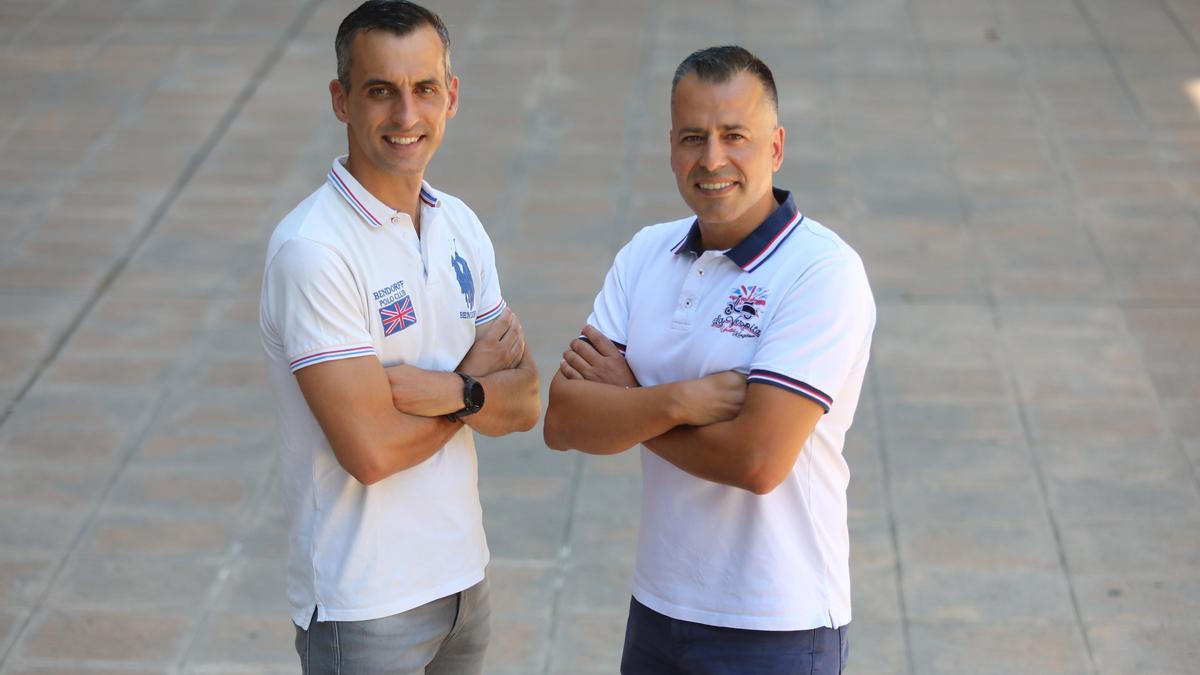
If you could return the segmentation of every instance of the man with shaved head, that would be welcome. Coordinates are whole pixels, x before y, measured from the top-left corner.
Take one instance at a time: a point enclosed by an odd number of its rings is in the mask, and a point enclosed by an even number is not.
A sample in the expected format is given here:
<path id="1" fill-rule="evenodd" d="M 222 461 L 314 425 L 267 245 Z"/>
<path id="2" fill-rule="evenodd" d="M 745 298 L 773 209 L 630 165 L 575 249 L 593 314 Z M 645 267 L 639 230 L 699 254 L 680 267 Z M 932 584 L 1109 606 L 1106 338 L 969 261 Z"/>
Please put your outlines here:
<path id="1" fill-rule="evenodd" d="M 848 651 L 845 631 L 851 618 L 846 495 L 849 473 L 841 448 L 855 411 L 869 354 L 876 313 L 862 260 L 837 234 L 801 214 L 790 193 L 772 184 L 784 157 L 785 130 L 778 122 L 778 98 L 771 69 L 744 48 L 726 45 L 697 51 L 680 63 L 671 88 L 670 158 L 680 194 L 694 216 L 643 228 L 617 255 L 580 336 L 566 352 L 552 382 L 544 432 L 549 447 L 612 455 L 641 444 L 643 491 L 637 558 L 621 670 L 625 674 L 841 673 Z"/>

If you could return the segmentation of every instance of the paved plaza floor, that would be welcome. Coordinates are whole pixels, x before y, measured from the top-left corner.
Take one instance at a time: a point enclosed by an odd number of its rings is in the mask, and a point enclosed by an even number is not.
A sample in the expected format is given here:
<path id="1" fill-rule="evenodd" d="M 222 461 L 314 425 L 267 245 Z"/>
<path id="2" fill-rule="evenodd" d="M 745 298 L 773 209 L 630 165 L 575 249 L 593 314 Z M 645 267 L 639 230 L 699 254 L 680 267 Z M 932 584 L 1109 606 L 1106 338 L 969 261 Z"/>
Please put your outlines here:
<path id="1" fill-rule="evenodd" d="M 801 210 L 837 231 L 864 256 L 880 309 L 872 365 L 848 444 L 854 604 L 849 671 L 854 674 L 1196 674 L 1200 645 L 1200 3 L 1181 0 L 430 0 L 451 27 L 463 102 L 428 178 L 473 205 L 494 239 L 505 296 L 522 319 L 546 383 L 582 323 L 614 253 L 641 225 L 686 216 L 667 164 L 668 84 L 675 65 L 694 48 L 736 41 L 756 51 L 775 69 L 788 150 L 777 183 L 794 191 Z M 285 520 L 257 327 L 258 292 L 266 238 L 278 219 L 319 184 L 346 140 L 327 103 L 335 26 L 356 2 L 305 0 L 0 0 L 0 674 L 298 673 L 283 590 Z M 597 458 L 546 450 L 539 431 L 480 441 L 481 489 L 493 562 L 495 625 L 487 672 L 502 675 L 616 673 L 627 603 L 641 481 L 636 453 Z"/>

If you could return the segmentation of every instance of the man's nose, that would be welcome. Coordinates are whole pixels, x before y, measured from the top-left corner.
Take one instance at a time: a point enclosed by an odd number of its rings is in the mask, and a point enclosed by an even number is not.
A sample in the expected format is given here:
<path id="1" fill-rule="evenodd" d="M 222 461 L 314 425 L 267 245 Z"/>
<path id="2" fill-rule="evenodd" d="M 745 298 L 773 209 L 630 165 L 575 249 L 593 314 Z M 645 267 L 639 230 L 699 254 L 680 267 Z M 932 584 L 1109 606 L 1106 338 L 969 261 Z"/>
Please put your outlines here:
<path id="1" fill-rule="evenodd" d="M 706 171 L 713 172 L 723 167 L 727 162 L 726 154 L 718 138 L 714 138 L 710 137 L 705 144 L 701 158 L 701 162 L 702 166 Z"/>
<path id="2" fill-rule="evenodd" d="M 417 117 L 415 102 L 414 98 L 411 92 L 406 91 L 400 94 L 396 99 L 392 107 L 391 116 L 391 122 L 402 129 L 409 129 L 416 125 Z"/>

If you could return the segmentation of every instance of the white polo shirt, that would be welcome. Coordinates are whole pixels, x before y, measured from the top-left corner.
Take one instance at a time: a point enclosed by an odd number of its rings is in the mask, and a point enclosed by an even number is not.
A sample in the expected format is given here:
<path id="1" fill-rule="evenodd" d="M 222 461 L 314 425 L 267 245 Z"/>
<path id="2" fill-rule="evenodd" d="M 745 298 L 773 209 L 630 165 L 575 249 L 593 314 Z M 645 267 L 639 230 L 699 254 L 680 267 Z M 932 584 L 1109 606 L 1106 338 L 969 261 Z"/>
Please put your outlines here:
<path id="1" fill-rule="evenodd" d="M 587 321 L 624 349 L 629 365 L 642 386 L 652 386 L 733 369 L 748 374 L 748 382 L 775 385 L 819 404 L 825 411 L 785 482 L 765 496 L 693 477 L 642 447 L 643 498 L 633 595 L 644 605 L 667 616 L 708 625 L 761 630 L 796 630 L 847 625 L 851 619 L 846 492 L 850 473 L 842 455 L 844 437 L 854 415 L 868 359 L 875 318 L 874 302 L 860 257 L 834 233 L 799 213 L 787 191 L 774 191 L 780 206 L 748 237 L 729 251 L 702 251 L 695 217 L 645 227 L 618 254 Z"/>
<path id="2" fill-rule="evenodd" d="M 327 181 L 280 222 L 269 242 L 261 300 L 260 325 L 269 377 L 278 410 L 282 475 L 290 522 L 288 576 L 288 595 L 294 623 L 307 629 L 315 605 L 318 620 L 357 621 L 392 615 L 462 590 L 482 580 L 488 558 L 477 486 L 477 467 L 472 432 L 465 426 L 428 460 L 367 487 L 341 468 L 299 388 L 293 373 L 307 366 L 337 359 L 374 355 L 385 366 L 406 364 L 437 371 L 453 371 L 474 342 L 476 326 L 497 317 L 505 307 L 497 277 L 492 244 L 477 217 L 462 201 L 422 185 L 420 238 L 409 217 L 373 198 L 344 167 L 345 156 L 334 161 Z"/>

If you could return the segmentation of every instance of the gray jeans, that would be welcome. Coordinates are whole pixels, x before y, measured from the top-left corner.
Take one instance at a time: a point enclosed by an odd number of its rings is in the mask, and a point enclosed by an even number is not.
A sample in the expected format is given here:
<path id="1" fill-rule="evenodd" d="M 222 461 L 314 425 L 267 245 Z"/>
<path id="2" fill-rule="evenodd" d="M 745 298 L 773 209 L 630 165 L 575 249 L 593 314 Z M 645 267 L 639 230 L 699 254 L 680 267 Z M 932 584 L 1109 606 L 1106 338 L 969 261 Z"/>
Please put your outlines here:
<path id="1" fill-rule="evenodd" d="M 490 635 L 490 603 L 487 579 L 471 588 L 395 615 L 372 620 L 345 622 L 316 622 L 315 615 L 307 631 L 297 627 L 295 644 L 304 675 L 476 675 L 482 673 L 484 656 Z"/>

